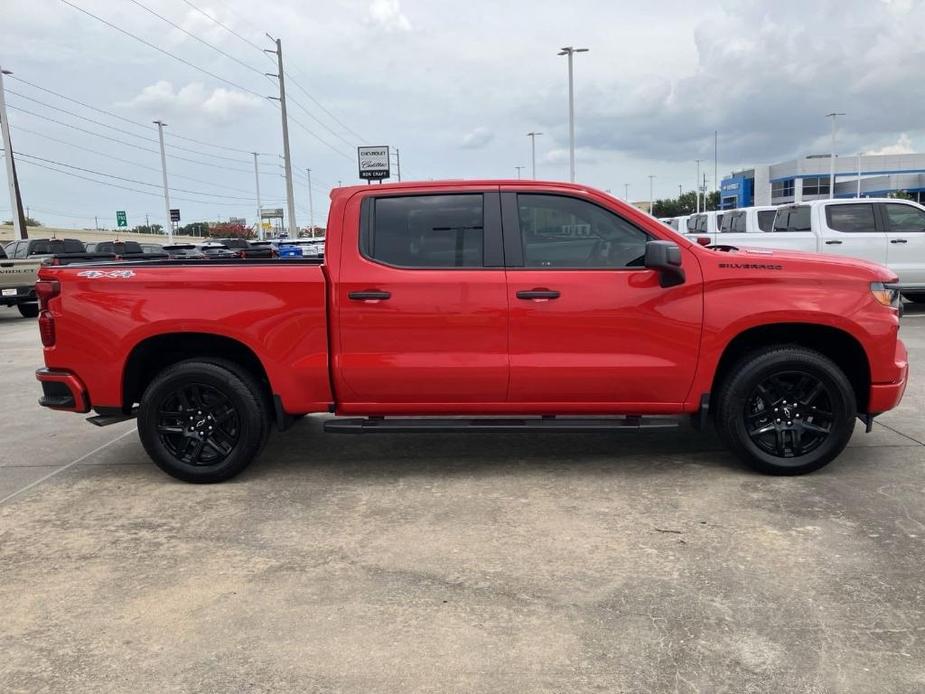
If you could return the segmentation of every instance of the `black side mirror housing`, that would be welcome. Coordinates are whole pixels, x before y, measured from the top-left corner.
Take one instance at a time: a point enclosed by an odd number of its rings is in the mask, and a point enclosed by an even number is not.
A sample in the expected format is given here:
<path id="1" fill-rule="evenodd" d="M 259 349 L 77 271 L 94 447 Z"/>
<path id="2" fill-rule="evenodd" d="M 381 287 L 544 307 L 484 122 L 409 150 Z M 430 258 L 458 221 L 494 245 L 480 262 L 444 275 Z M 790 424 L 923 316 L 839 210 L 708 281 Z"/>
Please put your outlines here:
<path id="1" fill-rule="evenodd" d="M 645 260 L 645 267 L 657 271 L 660 277 L 660 286 L 664 288 L 680 285 L 684 283 L 686 278 L 682 265 L 682 256 L 680 247 L 674 242 L 663 240 L 654 240 L 646 243 Z"/>

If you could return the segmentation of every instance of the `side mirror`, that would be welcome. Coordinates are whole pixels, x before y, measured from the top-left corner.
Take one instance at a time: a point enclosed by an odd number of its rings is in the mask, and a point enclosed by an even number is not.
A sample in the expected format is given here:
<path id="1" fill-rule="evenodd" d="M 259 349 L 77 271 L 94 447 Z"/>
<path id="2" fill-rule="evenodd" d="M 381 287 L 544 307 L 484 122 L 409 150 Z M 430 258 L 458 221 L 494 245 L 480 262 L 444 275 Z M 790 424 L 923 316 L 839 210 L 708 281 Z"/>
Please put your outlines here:
<path id="1" fill-rule="evenodd" d="M 662 240 L 646 242 L 645 267 L 657 271 L 660 276 L 660 285 L 665 288 L 679 285 L 685 283 L 685 274 L 682 268 L 682 257 L 680 247 L 674 242 Z"/>

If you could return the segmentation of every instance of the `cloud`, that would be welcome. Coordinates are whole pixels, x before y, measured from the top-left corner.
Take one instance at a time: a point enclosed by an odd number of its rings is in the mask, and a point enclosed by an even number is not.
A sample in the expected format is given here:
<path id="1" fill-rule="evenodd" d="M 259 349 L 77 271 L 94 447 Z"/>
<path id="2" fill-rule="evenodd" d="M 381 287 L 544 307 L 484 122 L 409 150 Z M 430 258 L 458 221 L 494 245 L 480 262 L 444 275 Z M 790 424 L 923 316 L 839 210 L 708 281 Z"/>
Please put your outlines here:
<path id="1" fill-rule="evenodd" d="M 404 32 L 412 30 L 412 25 L 406 16 L 401 12 L 399 0 L 371 0 L 369 11 L 369 19 L 373 24 L 382 28 L 387 31 L 400 31 Z"/>
<path id="2" fill-rule="evenodd" d="M 162 80 L 143 88 L 139 94 L 129 101 L 118 104 L 138 111 L 142 111 L 152 117 L 194 116 L 218 124 L 225 124 L 238 120 L 241 115 L 254 110 L 263 102 L 252 95 L 220 87 L 208 91 L 201 82 L 190 83 L 178 89 L 169 81 Z"/>
<path id="3" fill-rule="evenodd" d="M 494 138 L 494 133 L 483 127 L 478 127 L 473 130 L 464 136 L 461 142 L 460 146 L 465 149 L 479 149 L 488 145 Z"/>
<path id="4" fill-rule="evenodd" d="M 544 163 L 556 165 L 568 165 L 570 158 L 568 148 L 556 148 L 548 151 L 543 155 L 542 160 Z M 576 147 L 575 157 L 577 162 L 588 164 L 598 163 L 599 159 L 593 150 L 585 148 Z"/>
<path id="5" fill-rule="evenodd" d="M 872 155 L 895 155 L 910 154 L 916 151 L 912 144 L 911 140 L 907 133 L 902 133 L 894 144 L 889 145 L 876 149 L 866 151 L 865 154 Z"/>

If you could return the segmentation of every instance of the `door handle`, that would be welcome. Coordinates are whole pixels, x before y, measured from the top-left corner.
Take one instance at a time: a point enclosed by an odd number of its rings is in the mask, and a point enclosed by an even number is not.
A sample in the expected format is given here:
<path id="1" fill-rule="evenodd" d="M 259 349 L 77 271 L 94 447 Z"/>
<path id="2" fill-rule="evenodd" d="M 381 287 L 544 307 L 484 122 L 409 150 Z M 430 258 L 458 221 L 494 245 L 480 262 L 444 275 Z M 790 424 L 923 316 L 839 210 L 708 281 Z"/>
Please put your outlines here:
<path id="1" fill-rule="evenodd" d="M 387 291 L 371 290 L 367 291 L 356 291 L 347 293 L 350 300 L 361 301 L 386 300 L 391 297 L 391 293 Z"/>
<path id="2" fill-rule="evenodd" d="M 903 244 L 907 243 L 907 239 L 903 239 L 899 238 L 901 239 L 891 239 L 890 243 L 893 244 Z"/>
<path id="3" fill-rule="evenodd" d="M 840 240 L 828 240 L 824 242 L 827 245 L 841 245 L 843 242 Z"/>
<path id="4" fill-rule="evenodd" d="M 517 291 L 516 295 L 518 299 L 527 300 L 537 300 L 541 299 L 546 300 L 559 298 L 560 292 L 555 290 L 536 289 L 532 290 L 525 290 Z"/>

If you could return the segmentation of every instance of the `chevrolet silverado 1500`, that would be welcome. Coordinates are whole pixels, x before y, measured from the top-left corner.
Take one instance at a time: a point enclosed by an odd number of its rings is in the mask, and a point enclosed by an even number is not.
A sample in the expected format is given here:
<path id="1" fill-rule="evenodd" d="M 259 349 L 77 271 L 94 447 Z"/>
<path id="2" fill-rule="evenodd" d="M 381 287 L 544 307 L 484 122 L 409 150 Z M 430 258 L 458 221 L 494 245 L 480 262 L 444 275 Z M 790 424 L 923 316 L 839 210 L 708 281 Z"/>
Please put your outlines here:
<path id="1" fill-rule="evenodd" d="M 906 389 L 907 353 L 898 336 L 900 306 L 893 271 L 864 261 L 794 252 L 703 247 L 611 196 L 581 185 L 519 181 L 397 183 L 332 191 L 325 259 L 132 262 L 42 268 L 37 288 L 42 307 L 39 322 L 46 366 L 37 373 L 46 407 L 86 413 L 99 425 L 135 416 L 142 444 L 158 466 L 175 477 L 194 482 L 215 482 L 236 475 L 259 453 L 273 424 L 282 429 L 305 413 L 334 413 L 324 426 L 329 432 L 583 431 L 676 425 L 682 414 L 701 427 L 711 419 L 729 448 L 761 472 L 799 474 L 824 466 L 845 448 L 859 416 L 870 427 L 873 417 L 896 406 Z"/>

